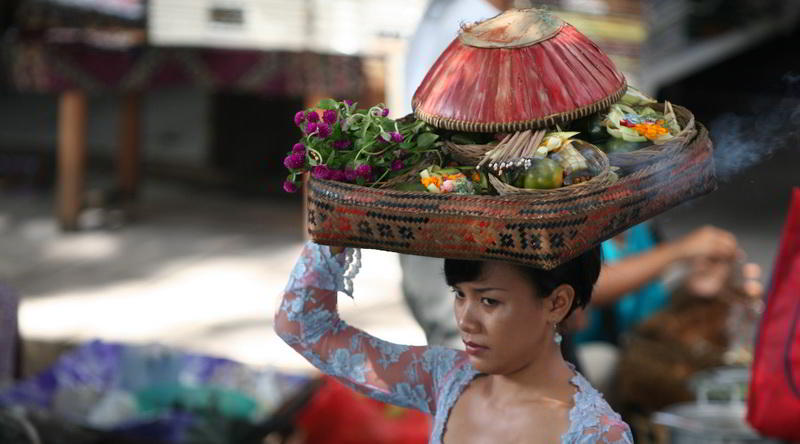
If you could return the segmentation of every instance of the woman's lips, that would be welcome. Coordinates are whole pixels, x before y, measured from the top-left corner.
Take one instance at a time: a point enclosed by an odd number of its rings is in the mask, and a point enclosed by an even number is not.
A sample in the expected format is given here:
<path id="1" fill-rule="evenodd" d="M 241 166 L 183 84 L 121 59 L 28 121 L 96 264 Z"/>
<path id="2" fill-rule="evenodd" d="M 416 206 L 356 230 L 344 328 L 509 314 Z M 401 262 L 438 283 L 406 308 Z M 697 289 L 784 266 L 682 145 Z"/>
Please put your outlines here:
<path id="1" fill-rule="evenodd" d="M 488 347 L 480 345 L 470 341 L 463 341 L 465 345 L 466 349 L 466 353 L 470 355 L 477 355 L 488 350 Z"/>

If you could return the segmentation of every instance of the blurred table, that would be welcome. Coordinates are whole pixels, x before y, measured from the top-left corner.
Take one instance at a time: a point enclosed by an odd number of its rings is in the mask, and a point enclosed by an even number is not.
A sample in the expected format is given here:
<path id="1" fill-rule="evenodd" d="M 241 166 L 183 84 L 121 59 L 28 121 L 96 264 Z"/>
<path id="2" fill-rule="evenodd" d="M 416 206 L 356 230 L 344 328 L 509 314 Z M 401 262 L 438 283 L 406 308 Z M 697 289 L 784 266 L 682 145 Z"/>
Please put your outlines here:
<path id="1" fill-rule="evenodd" d="M 87 117 L 90 112 L 87 97 L 93 94 L 113 94 L 121 96 L 116 159 L 118 187 L 124 197 L 134 198 L 139 184 L 140 168 L 141 97 L 143 93 L 161 88 L 188 86 L 206 90 L 224 90 L 249 93 L 263 96 L 302 97 L 318 96 L 321 92 L 338 97 L 360 97 L 365 84 L 361 58 L 354 56 L 278 51 L 196 48 L 165 48 L 131 43 L 138 39 L 113 34 L 63 30 L 37 35 L 9 35 L 3 42 L 5 76 L 14 89 L 24 92 L 59 94 L 57 205 L 57 215 L 63 229 L 75 229 L 84 198 L 83 193 L 86 164 Z"/>

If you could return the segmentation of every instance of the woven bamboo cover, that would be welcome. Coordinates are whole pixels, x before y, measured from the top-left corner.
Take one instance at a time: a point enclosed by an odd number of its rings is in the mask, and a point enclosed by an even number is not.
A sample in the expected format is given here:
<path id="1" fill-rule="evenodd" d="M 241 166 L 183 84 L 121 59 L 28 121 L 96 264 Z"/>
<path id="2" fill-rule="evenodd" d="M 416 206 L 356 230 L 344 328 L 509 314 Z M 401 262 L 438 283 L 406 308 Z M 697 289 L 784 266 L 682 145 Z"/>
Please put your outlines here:
<path id="1" fill-rule="evenodd" d="M 600 187 L 578 187 L 560 194 L 494 196 L 418 193 L 369 188 L 345 183 L 312 179 L 308 186 L 308 228 L 313 240 L 321 244 L 362 247 L 435 257 L 506 261 L 546 269 L 551 269 L 624 230 L 679 204 L 712 191 L 716 188 L 712 156 L 712 146 L 706 129 L 698 124 L 697 135 L 681 147 L 671 150 L 668 155 L 650 158 L 632 173 L 613 184 Z"/>
<path id="2" fill-rule="evenodd" d="M 475 132 L 513 132 L 527 129 L 551 127 L 571 121 L 606 108 L 620 98 L 626 89 L 625 79 L 612 62 L 596 45 L 572 26 L 541 9 L 511 10 L 480 23 L 465 27 L 433 65 L 415 93 L 412 102 L 416 116 L 436 127 L 453 130 Z"/>

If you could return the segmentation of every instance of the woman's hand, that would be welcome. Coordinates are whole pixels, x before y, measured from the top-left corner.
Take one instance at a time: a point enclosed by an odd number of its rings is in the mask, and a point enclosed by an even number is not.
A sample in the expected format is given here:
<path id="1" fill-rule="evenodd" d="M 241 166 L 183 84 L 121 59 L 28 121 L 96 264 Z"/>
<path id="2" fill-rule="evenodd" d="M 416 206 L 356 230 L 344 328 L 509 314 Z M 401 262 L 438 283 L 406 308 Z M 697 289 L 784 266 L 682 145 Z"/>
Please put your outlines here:
<path id="1" fill-rule="evenodd" d="M 675 247 L 678 258 L 685 260 L 703 259 L 726 260 L 731 261 L 735 259 L 739 253 L 738 244 L 734 235 L 727 231 L 711 226 L 706 226 L 692 232 L 675 242 Z"/>
<path id="2" fill-rule="evenodd" d="M 686 282 L 686 287 L 692 294 L 702 297 L 713 297 L 721 293 L 725 286 L 740 292 L 753 299 L 759 299 L 763 296 L 764 288 L 760 281 L 762 272 L 760 266 L 754 263 L 743 263 L 732 261 L 713 260 L 706 258 L 699 258 L 691 262 L 691 270 Z"/>

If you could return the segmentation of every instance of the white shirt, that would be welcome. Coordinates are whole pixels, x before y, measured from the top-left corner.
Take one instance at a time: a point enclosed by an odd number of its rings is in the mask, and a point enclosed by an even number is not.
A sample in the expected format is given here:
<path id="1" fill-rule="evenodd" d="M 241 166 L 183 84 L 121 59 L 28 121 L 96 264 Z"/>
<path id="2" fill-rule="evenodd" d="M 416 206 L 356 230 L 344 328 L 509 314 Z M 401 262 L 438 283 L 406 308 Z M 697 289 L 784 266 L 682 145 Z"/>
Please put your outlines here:
<path id="1" fill-rule="evenodd" d="M 417 88 L 430 68 L 442 53 L 458 34 L 461 24 L 470 23 L 493 17 L 502 12 L 485 0 L 432 0 L 428 6 L 418 27 L 410 42 L 407 56 L 405 85 L 404 110 L 400 115 L 411 113 L 411 100 Z"/>

